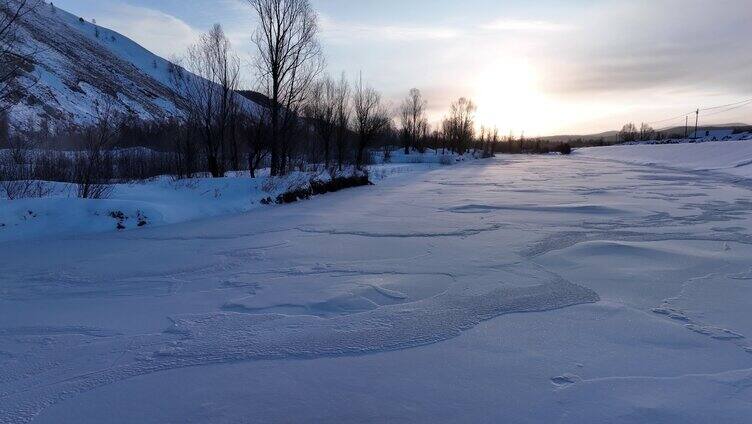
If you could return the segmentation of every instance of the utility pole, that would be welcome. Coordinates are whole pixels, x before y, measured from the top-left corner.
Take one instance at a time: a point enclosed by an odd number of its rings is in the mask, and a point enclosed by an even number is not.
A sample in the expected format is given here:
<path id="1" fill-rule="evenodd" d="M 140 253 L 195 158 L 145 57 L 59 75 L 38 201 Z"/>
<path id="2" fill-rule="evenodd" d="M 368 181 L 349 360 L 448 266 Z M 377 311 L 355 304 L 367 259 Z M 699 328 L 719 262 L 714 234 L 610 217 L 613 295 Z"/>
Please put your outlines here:
<path id="1" fill-rule="evenodd" d="M 696 118 L 695 129 L 694 138 L 697 138 L 698 125 L 699 119 L 699 107 L 696 112 Z"/>
<path id="2" fill-rule="evenodd" d="M 688 137 L 688 115 L 686 115 L 685 118 L 685 137 L 683 138 L 687 139 Z"/>

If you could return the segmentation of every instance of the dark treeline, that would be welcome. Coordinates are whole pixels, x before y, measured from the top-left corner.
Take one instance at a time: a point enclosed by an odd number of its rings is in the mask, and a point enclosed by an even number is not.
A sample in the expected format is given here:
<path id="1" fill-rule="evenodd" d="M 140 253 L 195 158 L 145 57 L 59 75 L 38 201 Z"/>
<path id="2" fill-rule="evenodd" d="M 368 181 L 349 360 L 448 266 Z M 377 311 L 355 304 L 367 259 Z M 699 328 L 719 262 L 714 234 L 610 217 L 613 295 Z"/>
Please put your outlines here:
<path id="1" fill-rule="evenodd" d="M 628 123 L 623 126 L 621 131 L 619 132 L 617 141 L 622 142 L 647 141 L 656 139 L 658 137 L 663 137 L 666 135 L 661 132 L 656 132 L 648 123 L 642 123 L 639 128 L 633 123 Z"/>
<path id="2" fill-rule="evenodd" d="M 523 136 L 516 138 L 510 136 L 501 143 L 497 144 L 496 153 L 513 154 L 541 154 L 558 153 L 566 155 L 571 153 L 573 146 L 570 142 L 564 142 L 552 141 L 538 138 L 532 139 L 527 139 Z"/>

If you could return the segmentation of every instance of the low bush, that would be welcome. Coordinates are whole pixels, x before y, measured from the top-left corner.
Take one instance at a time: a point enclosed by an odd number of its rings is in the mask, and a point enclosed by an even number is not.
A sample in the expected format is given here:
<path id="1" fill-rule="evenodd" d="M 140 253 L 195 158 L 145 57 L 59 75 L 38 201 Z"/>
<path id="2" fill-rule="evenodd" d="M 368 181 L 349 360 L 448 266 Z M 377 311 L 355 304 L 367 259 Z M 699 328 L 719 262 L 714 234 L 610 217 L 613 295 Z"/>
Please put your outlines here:
<path id="1" fill-rule="evenodd" d="M 370 180 L 368 174 L 363 174 L 346 177 L 334 177 L 327 181 L 323 181 L 314 179 L 310 181 L 308 187 L 292 189 L 277 196 L 276 203 L 281 204 L 286 204 L 308 199 L 313 196 L 340 191 L 345 189 L 369 185 L 373 185 Z"/>
<path id="2" fill-rule="evenodd" d="M 563 155 L 567 155 L 571 154 L 572 150 L 571 146 L 567 143 L 563 143 L 558 146 L 557 147 L 556 151 L 557 151 Z"/>

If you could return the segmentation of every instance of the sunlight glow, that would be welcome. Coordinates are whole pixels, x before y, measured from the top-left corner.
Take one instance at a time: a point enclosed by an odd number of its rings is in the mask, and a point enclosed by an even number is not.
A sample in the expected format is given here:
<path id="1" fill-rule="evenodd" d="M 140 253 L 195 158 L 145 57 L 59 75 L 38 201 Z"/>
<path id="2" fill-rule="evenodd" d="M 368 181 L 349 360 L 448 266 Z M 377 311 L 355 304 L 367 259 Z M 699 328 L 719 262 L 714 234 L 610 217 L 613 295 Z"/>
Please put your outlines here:
<path id="1" fill-rule="evenodd" d="M 502 134 L 513 132 L 518 135 L 521 131 L 529 132 L 543 132 L 547 130 L 546 123 L 550 121 L 547 111 L 549 104 L 543 93 L 539 90 L 538 75 L 535 68 L 525 61 L 500 61 L 482 70 L 473 81 L 474 99 L 478 107 L 476 117 L 478 128 L 482 125 L 489 127 L 497 126 Z"/>

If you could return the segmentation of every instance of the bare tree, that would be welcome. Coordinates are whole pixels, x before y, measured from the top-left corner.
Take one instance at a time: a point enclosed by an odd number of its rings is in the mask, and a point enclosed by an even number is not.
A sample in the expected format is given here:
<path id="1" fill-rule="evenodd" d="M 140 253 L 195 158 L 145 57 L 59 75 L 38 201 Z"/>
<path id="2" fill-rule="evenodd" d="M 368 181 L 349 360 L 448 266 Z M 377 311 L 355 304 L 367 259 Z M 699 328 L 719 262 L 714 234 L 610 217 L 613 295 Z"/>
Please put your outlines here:
<path id="1" fill-rule="evenodd" d="M 174 83 L 179 90 L 187 109 L 186 124 L 197 129 L 200 133 L 209 172 L 216 178 L 224 175 L 228 144 L 237 143 L 234 133 L 240 108 L 237 90 L 239 82 L 240 64 L 239 59 L 232 53 L 231 46 L 220 25 L 216 24 L 208 33 L 202 35 L 197 43 L 188 49 L 185 65 L 193 75 L 181 71 L 179 66 L 173 68 L 171 73 Z M 231 151 L 239 148 L 236 144 L 228 147 Z"/>
<path id="2" fill-rule="evenodd" d="M 363 85 L 362 79 L 360 79 L 353 96 L 354 117 L 355 121 L 354 125 L 357 133 L 358 141 L 356 155 L 356 166 L 360 169 L 365 163 L 365 159 L 364 154 L 373 141 L 387 129 L 390 124 L 389 112 L 382 102 L 380 94 L 375 90 L 369 87 Z"/>
<path id="3" fill-rule="evenodd" d="M 646 123 L 642 123 L 639 132 L 639 136 L 641 141 L 647 141 L 653 139 L 655 135 L 655 131 L 650 125 Z"/>
<path id="4" fill-rule="evenodd" d="M 32 12 L 42 2 L 38 0 L 0 0 L 0 146 L 9 148 L 0 154 L 0 188 L 4 191 L 6 198 L 11 199 L 30 197 L 41 197 L 47 194 L 48 188 L 44 183 L 35 179 L 34 168 L 34 145 L 31 139 L 11 136 L 8 110 L 25 96 L 27 88 L 18 79 L 31 66 L 34 51 L 22 51 L 22 41 L 20 35 L 20 25 L 24 16 Z"/>
<path id="5" fill-rule="evenodd" d="M 40 4 L 42 0 L 0 0 L 0 112 L 4 112 L 25 95 L 25 87 L 21 86 L 18 79 L 23 73 L 25 69 L 29 68 L 32 62 L 34 52 L 22 50 L 19 30 L 21 21 L 25 15 L 29 14 Z"/>
<path id="6" fill-rule="evenodd" d="M 5 111 L 0 111 L 0 148 L 9 144 L 10 138 L 10 128 L 9 119 Z"/>
<path id="7" fill-rule="evenodd" d="M 188 151 L 192 151 L 194 142 L 200 143 L 210 172 L 216 176 L 220 176 L 219 149 L 214 130 L 215 117 L 217 112 L 217 103 L 220 91 L 218 85 L 206 77 L 211 77 L 210 58 L 202 53 L 196 44 L 190 48 L 187 57 L 183 60 L 176 60 L 177 64 L 173 69 L 171 76 L 179 94 L 178 100 L 184 105 L 183 124 L 187 132 L 185 140 Z M 191 72 L 183 72 L 183 64 Z"/>
<path id="8" fill-rule="evenodd" d="M 271 171 L 272 175 L 284 174 L 287 169 L 287 159 L 290 149 L 288 144 L 300 107 L 304 103 L 308 89 L 324 66 L 320 46 L 317 39 L 318 29 L 317 16 L 308 0 L 247 0 L 257 14 L 258 24 L 253 36 L 253 41 L 258 50 L 256 65 L 262 90 L 270 100 L 270 115 Z"/>
<path id="9" fill-rule="evenodd" d="M 423 149 L 420 142 L 426 135 L 428 123 L 425 113 L 427 103 L 423 98 L 420 90 L 414 88 L 410 90 L 408 97 L 404 99 L 399 109 L 399 114 L 402 131 L 405 155 L 409 154 L 410 148 L 416 148 L 422 151 Z"/>
<path id="10" fill-rule="evenodd" d="M 631 142 L 636 140 L 638 136 L 638 132 L 637 128 L 634 123 L 626 123 L 623 127 L 619 134 L 620 139 L 625 142 Z"/>
<path id="11" fill-rule="evenodd" d="M 172 134 L 174 157 L 174 172 L 177 178 L 193 178 L 198 170 L 199 158 L 194 135 L 196 132 L 192 121 L 182 121 L 177 120 L 173 124 Z"/>
<path id="12" fill-rule="evenodd" d="M 77 185 L 77 194 L 79 198 L 101 199 L 109 197 L 113 189 L 114 168 L 112 150 L 121 117 L 113 111 L 109 105 L 100 105 L 96 105 L 97 114 L 95 123 L 85 130 L 83 150 L 78 153 L 74 163 L 73 178 Z"/>
<path id="13" fill-rule="evenodd" d="M 335 106 L 335 144 L 337 159 L 337 166 L 339 171 L 342 171 L 344 162 L 345 162 L 348 150 L 348 142 L 350 138 L 350 123 L 351 117 L 350 92 L 350 86 L 346 77 L 343 72 L 339 81 L 336 85 L 334 98 Z"/>
<path id="14" fill-rule="evenodd" d="M 172 84 L 176 89 L 171 91 L 173 104 L 182 106 L 183 111 L 175 116 L 173 121 L 172 148 L 175 153 L 175 173 L 177 178 L 193 178 L 198 171 L 200 160 L 198 149 L 198 116 L 199 105 L 191 95 L 196 87 L 183 67 L 185 60 L 178 56 L 172 56 L 168 62 L 168 71 Z"/>
<path id="15" fill-rule="evenodd" d="M 487 138 L 485 143 L 483 147 L 484 157 L 491 157 L 495 156 L 497 146 L 500 140 L 498 127 L 494 127 L 493 130 L 488 132 Z"/>
<path id="16" fill-rule="evenodd" d="M 7 140 L 7 149 L 0 151 L 0 194 L 4 194 L 4 197 L 11 200 L 25 198 L 34 198 L 43 197 L 49 194 L 52 187 L 37 178 L 38 172 L 37 165 L 39 154 L 33 149 L 37 146 L 27 137 L 14 137 Z"/>
<path id="17" fill-rule="evenodd" d="M 239 114 L 243 113 L 240 96 L 237 92 L 240 81 L 240 60 L 233 50 L 230 42 L 219 24 L 215 24 L 208 34 L 208 42 L 206 46 L 211 52 L 211 57 L 213 80 L 220 88 L 220 95 L 215 126 L 216 126 L 218 142 L 221 150 L 220 161 L 229 157 L 234 169 L 238 169 L 240 165 L 239 144 L 238 132 Z M 228 147 L 230 152 L 225 151 Z"/>
<path id="18" fill-rule="evenodd" d="M 329 77 L 325 77 L 315 82 L 311 90 L 311 93 L 304 109 L 305 115 L 314 129 L 321 143 L 320 149 L 323 153 L 325 167 L 328 169 L 331 163 L 331 145 L 337 131 L 338 117 L 338 107 L 341 101 L 338 91 L 337 83 Z"/>
<path id="19" fill-rule="evenodd" d="M 464 154 L 474 139 L 474 115 L 476 107 L 472 101 L 463 97 L 451 104 L 449 117 L 444 120 L 443 124 L 444 133 L 451 148 L 458 154 Z"/>
<path id="20" fill-rule="evenodd" d="M 255 114 L 245 114 L 241 115 L 241 125 L 245 138 L 248 151 L 248 165 L 251 178 L 256 178 L 256 173 L 259 168 L 268 155 L 269 151 L 269 113 L 267 108 L 260 108 L 259 112 Z"/>

